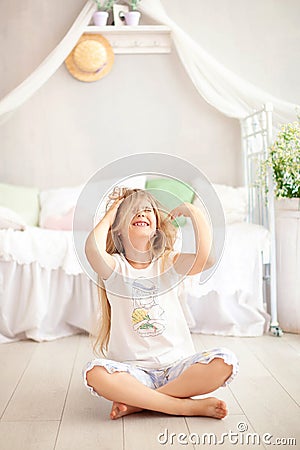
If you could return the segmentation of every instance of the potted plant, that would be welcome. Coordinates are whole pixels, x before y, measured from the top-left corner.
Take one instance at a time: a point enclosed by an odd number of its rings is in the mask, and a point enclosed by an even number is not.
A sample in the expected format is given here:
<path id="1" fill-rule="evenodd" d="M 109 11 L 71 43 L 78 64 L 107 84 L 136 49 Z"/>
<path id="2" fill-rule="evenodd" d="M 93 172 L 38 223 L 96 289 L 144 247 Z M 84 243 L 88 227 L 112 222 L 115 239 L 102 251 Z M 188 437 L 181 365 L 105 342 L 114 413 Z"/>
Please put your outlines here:
<path id="1" fill-rule="evenodd" d="M 115 0 L 94 0 L 97 6 L 97 11 L 94 12 L 93 17 L 93 21 L 94 25 L 99 26 L 106 26 L 109 14 L 109 13 L 112 9 Z"/>
<path id="2" fill-rule="evenodd" d="M 276 247 L 277 263 L 277 268 L 278 316 L 281 327 L 286 331 L 300 333 L 300 279 L 299 275 L 300 271 L 300 116 L 297 121 L 282 125 L 273 143 L 269 149 L 269 155 L 261 164 L 261 179 L 265 179 L 268 170 L 270 169 L 274 183 L 275 207 Z"/>
<path id="3" fill-rule="evenodd" d="M 140 18 L 141 14 L 140 11 L 137 10 L 138 2 L 139 4 L 140 0 L 129 0 L 128 4 L 130 8 L 130 10 L 124 14 L 125 20 L 126 25 L 133 26 L 137 26 L 139 23 Z"/>
<path id="4" fill-rule="evenodd" d="M 270 168 L 274 184 L 274 192 L 276 200 L 275 205 L 277 210 L 285 209 L 300 211 L 300 116 L 297 121 L 282 125 L 273 143 L 270 147 L 268 157 L 260 163 L 260 181 L 265 187 L 266 194 L 268 190 L 265 182 L 268 170 Z"/>

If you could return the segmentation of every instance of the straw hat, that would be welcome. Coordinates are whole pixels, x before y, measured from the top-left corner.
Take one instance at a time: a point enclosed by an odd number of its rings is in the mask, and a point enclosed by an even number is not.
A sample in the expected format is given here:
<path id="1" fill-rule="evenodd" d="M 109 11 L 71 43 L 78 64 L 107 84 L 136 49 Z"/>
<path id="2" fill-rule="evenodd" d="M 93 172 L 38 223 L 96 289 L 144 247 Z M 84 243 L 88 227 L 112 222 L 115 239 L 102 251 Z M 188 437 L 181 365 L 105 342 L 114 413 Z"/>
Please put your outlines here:
<path id="1" fill-rule="evenodd" d="M 114 53 L 112 48 L 108 41 L 102 36 L 98 34 L 83 34 L 65 61 L 65 65 L 72 76 L 81 81 L 92 82 L 100 79 L 106 75 L 111 70 L 114 60 Z"/>

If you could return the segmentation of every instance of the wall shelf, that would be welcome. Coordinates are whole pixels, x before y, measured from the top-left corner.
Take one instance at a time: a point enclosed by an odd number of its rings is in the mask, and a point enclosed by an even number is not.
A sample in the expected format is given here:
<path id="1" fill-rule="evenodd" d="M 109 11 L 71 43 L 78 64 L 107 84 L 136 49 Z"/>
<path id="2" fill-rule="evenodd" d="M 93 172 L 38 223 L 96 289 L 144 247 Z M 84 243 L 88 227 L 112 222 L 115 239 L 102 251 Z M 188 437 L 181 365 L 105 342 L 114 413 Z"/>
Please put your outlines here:
<path id="1" fill-rule="evenodd" d="M 136 54 L 167 53 L 171 53 L 171 32 L 170 28 L 166 26 L 156 25 L 123 26 L 109 26 L 99 27 L 90 25 L 84 29 L 84 33 L 98 33 L 105 37 L 109 41 L 113 48 L 115 54 Z"/>

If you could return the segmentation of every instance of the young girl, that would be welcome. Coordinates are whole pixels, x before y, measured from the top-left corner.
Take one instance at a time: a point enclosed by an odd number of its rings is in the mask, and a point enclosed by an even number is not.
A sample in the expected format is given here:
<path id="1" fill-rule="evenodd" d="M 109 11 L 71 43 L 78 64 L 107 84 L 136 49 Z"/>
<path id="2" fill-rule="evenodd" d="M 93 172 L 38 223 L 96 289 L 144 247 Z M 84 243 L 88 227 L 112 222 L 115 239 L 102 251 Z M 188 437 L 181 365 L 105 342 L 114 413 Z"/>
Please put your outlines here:
<path id="1" fill-rule="evenodd" d="M 210 252 L 212 243 L 210 229 L 201 211 L 193 205 L 184 203 L 175 208 L 167 215 L 152 195 L 141 189 L 122 189 L 113 196 L 114 202 L 105 215 L 87 238 L 85 251 L 89 262 L 98 275 L 103 287 L 99 289 L 102 311 L 101 327 L 96 342 L 96 346 L 106 358 L 98 358 L 88 363 L 83 372 L 84 381 L 91 393 L 112 401 L 111 420 L 145 409 L 173 415 L 194 416 L 208 416 L 221 419 L 227 415 L 226 403 L 214 397 L 195 399 L 190 397 L 206 394 L 228 384 L 237 373 L 238 363 L 234 353 L 224 348 L 216 348 L 196 354 L 178 296 L 178 280 L 186 275 L 193 275 L 211 267 Z M 195 254 L 183 254 L 174 252 L 173 248 L 176 238 L 176 230 L 171 221 L 181 215 L 192 218 L 197 250 Z"/>

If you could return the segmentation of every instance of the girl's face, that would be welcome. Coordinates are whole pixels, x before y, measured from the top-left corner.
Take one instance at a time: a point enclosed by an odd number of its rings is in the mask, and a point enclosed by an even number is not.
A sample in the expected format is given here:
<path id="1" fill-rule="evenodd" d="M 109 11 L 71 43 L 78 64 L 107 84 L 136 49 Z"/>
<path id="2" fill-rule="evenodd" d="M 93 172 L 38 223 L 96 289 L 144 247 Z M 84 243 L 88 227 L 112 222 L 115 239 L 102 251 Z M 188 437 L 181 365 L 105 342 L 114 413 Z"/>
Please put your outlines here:
<path id="1" fill-rule="evenodd" d="M 135 201 L 124 200 L 120 207 L 120 214 L 123 215 L 123 225 L 120 231 L 123 239 L 131 241 L 133 243 L 140 238 L 145 238 L 150 239 L 156 231 L 157 225 L 157 220 L 154 208 L 150 200 L 146 197 L 142 197 L 140 198 L 136 198 Z"/>
<path id="2" fill-rule="evenodd" d="M 140 236 L 152 236 L 156 230 L 157 224 L 156 216 L 152 205 L 149 200 L 145 199 L 141 199 L 132 209 L 129 216 L 130 220 L 128 229 L 129 231 L 129 237 Z"/>

